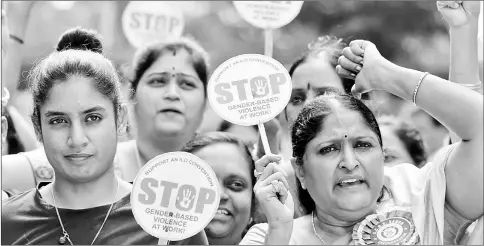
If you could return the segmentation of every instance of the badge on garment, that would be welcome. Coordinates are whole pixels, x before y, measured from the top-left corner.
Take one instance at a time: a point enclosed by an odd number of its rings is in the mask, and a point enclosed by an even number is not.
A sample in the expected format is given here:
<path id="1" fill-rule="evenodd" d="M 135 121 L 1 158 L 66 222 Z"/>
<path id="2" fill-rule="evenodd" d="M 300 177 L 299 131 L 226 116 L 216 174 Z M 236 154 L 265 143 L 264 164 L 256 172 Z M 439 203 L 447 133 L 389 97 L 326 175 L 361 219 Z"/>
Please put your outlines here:
<path id="1" fill-rule="evenodd" d="M 416 245 L 419 241 L 419 237 L 414 224 L 411 212 L 400 210 L 393 210 L 393 211 L 381 214 L 373 214 L 368 216 L 361 222 L 354 227 L 353 232 L 353 240 L 354 244 L 359 245 Z"/>
<path id="2" fill-rule="evenodd" d="M 35 171 L 37 178 L 43 181 L 48 181 L 52 180 L 54 176 L 54 172 L 52 168 L 52 167 L 46 165 L 42 165 L 38 167 L 37 167 Z"/>

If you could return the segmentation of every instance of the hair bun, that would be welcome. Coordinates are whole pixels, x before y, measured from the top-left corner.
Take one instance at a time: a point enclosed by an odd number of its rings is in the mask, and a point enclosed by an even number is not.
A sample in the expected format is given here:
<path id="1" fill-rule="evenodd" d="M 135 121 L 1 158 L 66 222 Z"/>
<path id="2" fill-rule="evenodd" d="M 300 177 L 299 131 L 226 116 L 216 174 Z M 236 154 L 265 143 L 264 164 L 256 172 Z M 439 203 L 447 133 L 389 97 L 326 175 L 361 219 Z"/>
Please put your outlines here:
<path id="1" fill-rule="evenodd" d="M 56 50 L 60 52 L 61 51 L 73 49 L 74 50 L 86 50 L 102 54 L 103 50 L 102 44 L 100 36 L 96 31 L 92 30 L 88 30 L 80 27 L 76 27 L 68 30 L 64 32 L 61 36 L 57 45 Z"/>

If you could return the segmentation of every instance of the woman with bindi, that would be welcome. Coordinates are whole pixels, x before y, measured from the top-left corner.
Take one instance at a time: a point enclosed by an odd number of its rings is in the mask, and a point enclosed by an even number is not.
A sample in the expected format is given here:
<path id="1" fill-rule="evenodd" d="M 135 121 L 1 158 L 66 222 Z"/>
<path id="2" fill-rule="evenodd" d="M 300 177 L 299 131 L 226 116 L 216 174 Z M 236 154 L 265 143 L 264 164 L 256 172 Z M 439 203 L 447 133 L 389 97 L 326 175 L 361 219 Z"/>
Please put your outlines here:
<path id="1" fill-rule="evenodd" d="M 298 198 L 307 215 L 294 219 L 294 202 L 288 187 L 287 178 L 281 167 L 274 163 L 281 159 L 277 155 L 266 155 L 256 162 L 256 170 L 263 173 L 258 177 L 254 190 L 261 209 L 266 215 L 268 223 L 253 226 L 240 244 L 339 244 L 452 244 L 452 236 L 458 233 L 448 222 L 459 216 L 472 221 L 483 216 L 482 164 L 483 160 L 482 148 L 483 98 L 479 93 L 436 76 L 395 65 L 381 56 L 374 44 L 368 41 L 355 40 L 342 52 L 337 69 L 339 75 L 356 79 L 352 91 L 355 96 L 333 94 L 321 96 L 304 106 L 296 119 L 291 131 L 295 171 L 297 176 Z M 377 121 L 372 111 L 358 99 L 364 93 L 373 90 L 384 90 L 413 103 L 438 119 L 459 136 L 461 140 L 441 150 L 432 161 L 420 169 L 412 164 L 402 164 L 391 167 L 385 167 L 381 132 Z M 356 67 L 361 65 L 360 72 Z"/>
<path id="2" fill-rule="evenodd" d="M 183 146 L 195 136 L 196 132 L 202 121 L 206 105 L 206 85 L 208 81 L 208 57 L 205 51 L 193 40 L 182 38 L 183 39 L 155 43 L 140 49 L 136 54 L 133 63 L 133 77 L 131 81 L 131 91 L 130 100 L 133 106 L 136 133 L 135 139 L 120 143 L 116 159 L 116 171 L 119 176 L 128 181 L 133 181 L 140 168 L 148 161 L 158 155 L 168 152 L 180 150 Z"/>

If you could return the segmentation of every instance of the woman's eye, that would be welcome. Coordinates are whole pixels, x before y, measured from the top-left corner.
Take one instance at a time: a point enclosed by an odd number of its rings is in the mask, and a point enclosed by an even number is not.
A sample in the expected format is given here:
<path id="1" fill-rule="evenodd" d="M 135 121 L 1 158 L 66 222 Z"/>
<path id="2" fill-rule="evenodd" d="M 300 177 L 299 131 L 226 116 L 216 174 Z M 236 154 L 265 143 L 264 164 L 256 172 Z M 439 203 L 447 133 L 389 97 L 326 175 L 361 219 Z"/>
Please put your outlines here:
<path id="1" fill-rule="evenodd" d="M 98 122 L 101 121 L 101 117 L 95 115 L 91 115 L 86 117 L 86 122 L 90 123 L 94 122 Z"/>
<path id="2" fill-rule="evenodd" d="M 304 103 L 304 98 L 298 97 L 293 98 L 291 99 L 291 103 L 294 105 L 298 105 L 302 103 L 303 101 Z"/>
<path id="3" fill-rule="evenodd" d="M 355 146 L 355 148 L 369 148 L 373 146 L 369 143 L 367 142 L 358 142 Z"/>
<path id="4" fill-rule="evenodd" d="M 50 126 L 51 125 L 56 125 L 64 123 L 68 123 L 67 122 L 65 119 L 59 118 L 55 118 L 49 121 Z"/>
<path id="5" fill-rule="evenodd" d="M 167 79 L 163 78 L 155 78 L 157 79 L 150 80 L 149 84 L 154 85 L 161 85 L 166 83 L 167 81 Z"/>
<path id="6" fill-rule="evenodd" d="M 181 87 L 184 89 L 192 89 L 196 87 L 195 85 L 196 84 L 192 82 L 187 80 L 182 80 L 180 83 Z"/>
<path id="7" fill-rule="evenodd" d="M 239 191 L 245 188 L 245 187 L 244 183 L 243 183 L 239 181 L 235 181 L 231 183 L 230 184 L 229 186 L 232 190 Z"/>
<path id="8" fill-rule="evenodd" d="M 316 95 L 316 97 L 321 96 L 323 96 L 329 94 L 325 91 L 318 91 Z"/>
<path id="9" fill-rule="evenodd" d="M 329 154 L 338 150 L 336 147 L 332 146 L 330 146 L 322 148 L 319 152 L 324 155 L 327 154 Z"/>

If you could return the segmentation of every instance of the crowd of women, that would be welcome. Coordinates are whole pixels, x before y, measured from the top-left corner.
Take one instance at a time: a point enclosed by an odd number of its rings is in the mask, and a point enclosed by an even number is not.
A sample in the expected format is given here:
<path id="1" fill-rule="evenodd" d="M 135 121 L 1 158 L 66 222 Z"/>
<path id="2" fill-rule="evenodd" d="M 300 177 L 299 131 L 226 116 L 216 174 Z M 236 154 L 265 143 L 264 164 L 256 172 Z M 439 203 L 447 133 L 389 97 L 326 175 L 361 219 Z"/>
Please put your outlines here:
<path id="1" fill-rule="evenodd" d="M 216 174 L 221 188 L 219 209 L 207 227 L 196 235 L 181 241 L 170 241 L 169 244 L 221 244 L 225 245 L 272 244 L 368 244 L 376 242 L 418 244 L 483 244 L 483 104 L 477 52 L 477 31 L 480 2 L 447 1 L 436 4 L 449 26 L 451 59 L 448 79 L 396 65 L 382 56 L 371 40 L 354 40 L 347 45 L 334 36 L 323 36 L 309 45 L 310 49 L 288 69 L 293 82 L 291 99 L 280 116 L 266 124 L 267 134 L 273 154 L 265 154 L 257 140 L 257 128 L 244 128 L 224 122 L 217 132 L 197 133 L 207 104 L 206 89 L 210 74 L 209 55 L 195 40 L 183 38 L 150 44 L 138 50 L 133 59 L 131 76 L 126 87 L 115 65 L 104 56 L 101 38 L 94 30 L 74 28 L 63 33 L 51 54 L 41 60 L 29 74 L 33 103 L 31 131 L 8 103 L 8 91 L 2 98 L 2 244 L 157 244 L 158 240 L 143 230 L 134 219 L 129 200 L 133 181 L 141 167 L 158 155 L 174 151 L 187 151 L 206 161 Z M 410 102 L 437 121 L 451 138 L 431 153 L 422 135 L 409 121 L 393 116 L 374 115 L 370 91 L 385 91 Z M 401 229 L 391 228 L 375 238 L 367 229 L 379 219 L 375 214 L 406 219 L 410 226 L 401 242 L 395 234 Z M 2 57 L 21 48 L 22 37 L 2 25 Z M 23 20 L 8 20 L 2 11 L 2 24 Z M 254 139 L 250 144 L 240 135 Z"/>

